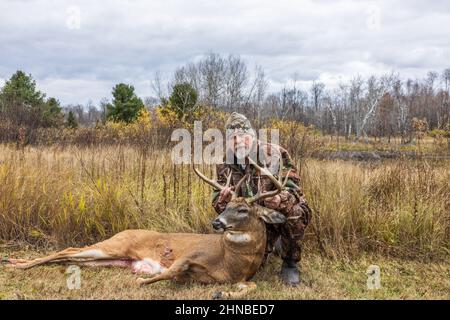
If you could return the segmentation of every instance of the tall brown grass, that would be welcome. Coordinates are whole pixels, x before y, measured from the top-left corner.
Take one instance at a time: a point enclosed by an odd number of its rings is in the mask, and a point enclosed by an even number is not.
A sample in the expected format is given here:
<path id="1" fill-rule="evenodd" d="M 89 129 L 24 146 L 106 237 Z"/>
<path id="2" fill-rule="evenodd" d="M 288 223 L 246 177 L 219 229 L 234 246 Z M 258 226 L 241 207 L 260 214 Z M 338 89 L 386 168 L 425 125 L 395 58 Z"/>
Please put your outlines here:
<path id="1" fill-rule="evenodd" d="M 379 164 L 357 164 L 340 161 L 334 162 L 310 161 L 304 172 L 306 176 L 304 180 L 306 192 L 315 213 L 315 220 L 312 226 L 312 232 L 319 248 L 329 255 L 348 255 L 363 250 L 412 257 L 436 257 L 441 255 L 448 255 L 450 246 L 450 201 L 449 168 L 448 163 L 429 165 L 425 162 L 399 159 Z"/>
<path id="2" fill-rule="evenodd" d="M 162 149 L 143 149 L 118 144 L 107 146 L 75 147 L 29 147 L 15 148 L 0 145 L 0 239 L 4 241 L 21 241 L 40 247 L 59 247 L 90 244 L 129 228 L 143 228 L 169 232 L 210 232 L 210 221 L 215 215 L 210 205 L 210 189 L 199 180 L 188 166 L 173 166 L 169 151 Z M 449 167 L 447 163 L 429 165 L 425 162 L 400 160 L 375 164 L 361 164 L 338 161 L 321 161 L 310 159 L 295 160 L 301 169 L 302 185 L 314 213 L 312 225 L 308 229 L 304 246 L 332 257 L 351 256 L 365 250 L 402 256 L 435 258 L 449 254 L 450 240 L 450 206 Z M 212 175 L 213 168 L 205 166 L 201 170 Z"/>

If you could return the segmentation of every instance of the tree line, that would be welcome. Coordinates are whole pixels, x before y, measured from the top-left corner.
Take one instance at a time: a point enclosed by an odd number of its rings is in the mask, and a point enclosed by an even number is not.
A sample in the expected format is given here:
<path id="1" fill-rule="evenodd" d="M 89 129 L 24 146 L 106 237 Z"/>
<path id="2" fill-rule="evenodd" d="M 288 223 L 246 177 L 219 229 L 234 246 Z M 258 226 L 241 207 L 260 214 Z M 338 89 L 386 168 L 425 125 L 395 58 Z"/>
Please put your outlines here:
<path id="1" fill-rule="evenodd" d="M 228 112 L 235 111 L 242 112 L 254 120 L 256 126 L 262 125 L 270 118 L 296 121 L 319 128 L 323 133 L 359 139 L 367 136 L 382 137 L 401 137 L 403 142 L 411 141 L 414 123 L 419 119 L 427 130 L 449 131 L 450 113 L 449 99 L 450 81 L 450 68 L 440 73 L 430 72 L 422 79 L 403 79 L 399 74 L 394 72 L 380 76 L 372 76 L 365 78 L 358 76 L 333 88 L 327 88 L 324 83 L 314 81 L 309 88 L 300 87 L 295 79 L 285 84 L 278 92 L 269 92 L 269 82 L 262 67 L 256 66 L 252 71 L 241 57 L 234 55 L 226 56 L 210 53 L 198 61 L 178 67 L 168 81 L 164 82 L 157 72 L 152 81 L 153 96 L 142 99 L 137 96 L 132 85 L 121 83 L 113 87 L 111 100 L 104 98 L 97 107 L 91 102 L 86 105 L 74 105 L 62 106 L 56 98 L 48 98 L 36 88 L 36 84 L 31 75 L 19 70 L 8 80 L 0 90 L 0 119 L 13 125 L 28 128 L 67 126 L 73 128 L 79 126 L 88 127 L 102 124 L 109 120 L 129 123 L 135 120 L 140 109 L 144 108 L 151 109 L 156 107 L 173 112 L 178 118 L 188 121 L 198 108 L 209 107 Z"/>
<path id="2" fill-rule="evenodd" d="M 315 81 L 306 89 L 299 86 L 297 81 L 293 79 L 287 83 L 277 92 L 268 92 L 269 82 L 262 68 L 258 66 L 251 73 L 244 60 L 237 56 L 223 56 L 212 53 L 196 63 L 190 63 L 177 69 L 172 78 L 166 85 L 168 89 L 164 91 L 164 87 L 158 73 L 154 78 L 153 87 L 157 97 L 164 102 L 164 92 L 168 93 L 179 84 L 189 84 L 198 94 L 198 105 L 207 105 L 226 111 L 239 111 L 251 117 L 258 125 L 273 117 L 284 120 L 292 120 L 315 126 L 325 133 L 359 139 L 366 136 L 383 137 L 401 137 L 405 143 L 411 140 L 415 122 L 419 121 L 426 124 L 427 130 L 436 130 L 449 131 L 450 111 L 449 99 L 450 79 L 450 67 L 440 73 L 431 71 L 422 79 L 402 79 L 399 73 L 392 72 L 381 76 L 373 75 L 369 77 L 356 76 L 349 81 L 342 81 L 336 88 L 327 88 L 323 82 Z M 196 106 L 191 106 L 188 110 Z"/>

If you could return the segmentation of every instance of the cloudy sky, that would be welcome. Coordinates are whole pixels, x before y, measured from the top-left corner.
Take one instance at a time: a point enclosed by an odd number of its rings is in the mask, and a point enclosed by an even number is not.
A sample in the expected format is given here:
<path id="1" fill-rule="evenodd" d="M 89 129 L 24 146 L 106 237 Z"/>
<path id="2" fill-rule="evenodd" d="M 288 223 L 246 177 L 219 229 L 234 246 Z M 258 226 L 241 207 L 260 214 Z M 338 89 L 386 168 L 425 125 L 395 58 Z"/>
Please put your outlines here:
<path id="1" fill-rule="evenodd" d="M 50 0 L 0 0 L 0 85 L 18 69 L 31 73 L 37 82 L 39 89 L 60 99 L 61 103 L 85 103 L 91 99 L 95 104 L 103 97 L 109 98 L 112 86 L 120 81 L 135 85 L 138 95 L 143 97 L 152 95 L 150 83 L 156 70 L 167 78 L 176 67 L 197 59 L 207 52 L 239 54 L 251 67 L 257 64 L 264 68 L 270 81 L 270 89 L 275 90 L 295 75 L 301 85 L 308 86 L 314 80 L 321 80 L 330 86 L 356 75 L 378 74 L 394 70 L 406 77 L 423 78 L 429 70 L 441 71 L 450 66 L 450 1 L 446 0 L 391 0 L 375 1 L 327 0 L 311 1 L 289 0 L 229 0 L 225 1 L 197 0 L 70 1 Z"/>

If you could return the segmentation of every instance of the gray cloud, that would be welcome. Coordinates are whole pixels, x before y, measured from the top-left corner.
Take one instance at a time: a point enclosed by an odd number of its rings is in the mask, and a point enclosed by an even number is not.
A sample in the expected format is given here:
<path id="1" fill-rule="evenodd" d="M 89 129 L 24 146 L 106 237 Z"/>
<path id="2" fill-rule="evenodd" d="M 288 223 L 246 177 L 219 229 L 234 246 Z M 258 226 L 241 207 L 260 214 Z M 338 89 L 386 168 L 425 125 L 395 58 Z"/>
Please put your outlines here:
<path id="1" fill-rule="evenodd" d="M 168 76 L 177 66 L 193 60 L 208 52 L 240 54 L 251 65 L 256 64 L 263 65 L 274 91 L 295 74 L 306 87 L 314 80 L 319 79 L 331 85 L 356 75 L 378 74 L 395 70 L 408 77 L 423 77 L 428 70 L 441 70 L 450 66 L 448 59 L 450 55 L 450 30 L 447 26 L 450 16 L 450 3 L 446 1 L 394 0 L 373 1 L 329 0 L 312 1 L 284 0 L 275 2 L 266 0 L 207 1 L 195 0 L 187 2 L 182 0 L 148 1 L 60 1 L 43 0 L 27 1 L 7 1 L 0 2 L 0 79 L 7 79 L 16 69 L 22 69 L 34 76 L 42 90 L 66 103 L 84 103 L 90 99 L 97 103 L 102 97 L 109 97 L 112 86 L 120 81 L 134 84 L 141 96 L 151 95 L 149 81 L 156 70 Z M 80 9 L 80 29 L 70 29 L 71 13 L 68 9 L 73 6 Z"/>

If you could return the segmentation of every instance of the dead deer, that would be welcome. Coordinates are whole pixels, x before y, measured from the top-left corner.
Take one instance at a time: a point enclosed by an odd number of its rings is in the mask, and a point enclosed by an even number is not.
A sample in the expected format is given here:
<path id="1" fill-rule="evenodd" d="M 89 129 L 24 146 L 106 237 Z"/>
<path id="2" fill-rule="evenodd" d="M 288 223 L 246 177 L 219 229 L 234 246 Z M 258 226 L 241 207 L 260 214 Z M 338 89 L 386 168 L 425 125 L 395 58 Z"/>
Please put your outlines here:
<path id="1" fill-rule="evenodd" d="M 282 182 L 281 171 L 277 180 L 267 168 L 258 166 L 253 160 L 249 159 L 250 163 L 256 167 L 261 173 L 267 175 L 276 186 L 276 190 L 257 194 L 250 198 L 238 197 L 238 191 L 246 176 L 238 184 L 232 192 L 232 198 L 225 210 L 212 223 L 214 229 L 223 233 L 218 234 L 161 233 L 147 230 L 128 230 L 121 232 L 106 240 L 84 248 L 69 248 L 48 256 L 33 260 L 9 259 L 10 266 L 25 269 L 49 263 L 68 263 L 86 266 L 106 266 L 131 267 L 133 272 L 150 274 L 150 278 L 138 278 L 137 282 L 141 285 L 172 279 L 180 283 L 192 281 L 205 284 L 238 283 L 238 291 L 216 293 L 214 297 L 238 297 L 257 287 L 250 280 L 261 265 L 265 251 L 266 241 L 265 223 L 274 224 L 284 223 L 286 219 L 281 213 L 256 204 L 258 200 L 273 196 L 282 191 L 289 175 Z M 220 190 L 230 185 L 231 175 L 229 175 L 225 187 L 206 177 L 194 167 L 196 174 L 208 184 Z"/>

